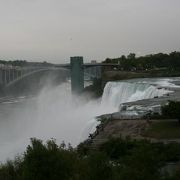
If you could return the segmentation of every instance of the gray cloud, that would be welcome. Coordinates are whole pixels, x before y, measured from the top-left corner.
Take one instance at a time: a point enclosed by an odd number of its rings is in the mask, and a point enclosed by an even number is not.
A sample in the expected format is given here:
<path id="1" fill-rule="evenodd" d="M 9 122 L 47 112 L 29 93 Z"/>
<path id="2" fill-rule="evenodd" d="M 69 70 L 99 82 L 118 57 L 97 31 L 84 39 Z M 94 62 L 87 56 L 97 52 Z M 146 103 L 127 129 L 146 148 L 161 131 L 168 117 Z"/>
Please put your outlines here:
<path id="1" fill-rule="evenodd" d="M 180 5 L 180 0 L 92 0 L 8 0 L 0 0 L 0 21 L 1 25 L 0 32 L 0 59 L 25 59 L 35 61 L 39 61 L 43 60 L 60 63 L 68 61 L 70 56 L 78 55 L 82 55 L 88 60 L 93 59 L 97 59 L 101 60 L 107 57 L 115 57 L 132 52 L 138 53 L 139 55 L 144 54 L 160 52 L 168 52 L 176 50 L 180 50 L 180 39 L 179 35 L 180 29 L 180 25 L 179 21 L 180 13 L 179 9 Z"/>

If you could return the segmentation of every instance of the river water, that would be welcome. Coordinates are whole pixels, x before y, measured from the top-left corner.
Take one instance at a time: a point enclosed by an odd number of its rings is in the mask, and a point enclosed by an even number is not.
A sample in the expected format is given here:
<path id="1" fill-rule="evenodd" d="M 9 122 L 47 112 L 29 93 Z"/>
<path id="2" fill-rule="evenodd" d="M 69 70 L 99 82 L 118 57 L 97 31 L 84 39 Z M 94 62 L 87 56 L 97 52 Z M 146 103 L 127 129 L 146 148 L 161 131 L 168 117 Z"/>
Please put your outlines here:
<path id="1" fill-rule="evenodd" d="M 64 140 L 67 143 L 71 143 L 74 147 L 80 142 L 88 137 L 88 134 L 93 131 L 97 123 L 94 117 L 102 114 L 114 112 L 118 110 L 120 104 L 126 102 L 136 101 L 136 100 L 152 98 L 156 96 L 161 96 L 170 92 L 166 89 L 161 87 L 159 90 L 157 86 L 166 87 L 174 87 L 173 81 L 178 79 L 162 78 L 157 79 L 139 79 L 120 82 L 109 82 L 105 87 L 102 99 L 94 100 L 86 102 L 86 98 L 80 97 L 82 98 L 71 96 L 70 83 L 64 83 L 54 88 L 49 87 L 45 87 L 38 95 L 29 97 L 19 97 L 13 98 L 11 97 L 1 98 L 0 101 L 0 161 L 4 161 L 9 158 L 12 159 L 17 155 L 22 153 L 30 142 L 30 138 L 35 137 L 45 141 L 51 138 L 55 138 L 59 144 Z"/>

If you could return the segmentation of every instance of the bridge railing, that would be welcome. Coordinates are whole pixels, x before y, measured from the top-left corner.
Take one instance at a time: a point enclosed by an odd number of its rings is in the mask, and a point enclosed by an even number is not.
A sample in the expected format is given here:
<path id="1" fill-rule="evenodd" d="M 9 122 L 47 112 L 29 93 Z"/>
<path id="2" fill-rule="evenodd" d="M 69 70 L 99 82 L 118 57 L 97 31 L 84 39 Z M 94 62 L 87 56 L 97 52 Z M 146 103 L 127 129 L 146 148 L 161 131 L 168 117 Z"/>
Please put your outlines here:
<path id="1" fill-rule="evenodd" d="M 0 67 L 0 84 L 1 86 L 5 86 L 11 82 L 27 74 L 34 72 L 38 70 L 38 71 L 44 67 L 39 68 L 41 67 L 26 67 L 10 66 L 2 66 L 4 67 Z"/>

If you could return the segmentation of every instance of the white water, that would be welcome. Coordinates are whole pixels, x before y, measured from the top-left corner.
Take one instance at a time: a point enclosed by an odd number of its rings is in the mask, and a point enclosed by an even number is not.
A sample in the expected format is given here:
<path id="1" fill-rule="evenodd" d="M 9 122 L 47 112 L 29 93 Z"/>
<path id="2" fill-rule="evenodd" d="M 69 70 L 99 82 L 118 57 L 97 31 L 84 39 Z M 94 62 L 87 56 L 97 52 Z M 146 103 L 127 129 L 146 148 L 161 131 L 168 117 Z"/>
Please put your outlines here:
<path id="1" fill-rule="evenodd" d="M 55 138 L 57 141 L 57 143 L 61 143 L 63 140 L 67 143 L 71 143 L 74 147 L 81 141 L 88 137 L 90 131 L 94 130 L 97 123 L 93 117 L 112 111 L 111 108 L 101 108 L 99 100 L 88 102 L 83 98 L 71 97 L 70 83 L 66 83 L 54 88 L 50 88 L 50 87 L 43 89 L 41 93 L 36 97 L 22 100 L 18 98 L 15 100 L 10 99 L 10 101 L 0 103 L 0 161 L 4 161 L 8 158 L 13 158 L 17 154 L 23 152 L 29 143 L 31 137 L 35 137 L 41 139 L 45 141 L 51 138 Z"/>
<path id="2" fill-rule="evenodd" d="M 102 105 L 104 106 L 107 104 L 116 108 L 119 108 L 119 105 L 126 102 L 131 102 L 144 99 L 149 99 L 153 98 L 157 96 L 159 97 L 171 92 L 172 91 L 165 90 L 164 88 L 160 89 L 159 89 L 156 87 L 146 83 L 136 82 L 108 82 L 105 87 L 102 99 Z"/>
<path id="3" fill-rule="evenodd" d="M 82 140 L 88 137 L 89 133 L 95 130 L 97 122 L 94 117 L 99 115 L 116 111 L 121 103 L 129 101 L 133 101 L 146 98 L 152 98 L 155 96 L 160 96 L 169 92 L 164 89 L 159 89 L 147 84 L 147 82 L 142 84 L 142 80 L 131 82 L 111 82 L 106 85 L 102 98 L 102 102 L 98 100 L 87 102 L 82 98 L 72 97 L 71 94 L 69 84 L 63 84 L 55 88 L 50 88 L 50 87 L 43 89 L 41 93 L 37 97 L 26 99 L 21 98 L 7 102 L 0 103 L 0 161 L 4 161 L 8 158 L 13 158 L 18 153 L 22 153 L 29 143 L 29 138 L 34 137 L 39 138 L 43 140 L 47 140 L 51 138 L 55 138 L 59 144 L 64 140 L 67 143 L 71 143 L 74 147 Z"/>

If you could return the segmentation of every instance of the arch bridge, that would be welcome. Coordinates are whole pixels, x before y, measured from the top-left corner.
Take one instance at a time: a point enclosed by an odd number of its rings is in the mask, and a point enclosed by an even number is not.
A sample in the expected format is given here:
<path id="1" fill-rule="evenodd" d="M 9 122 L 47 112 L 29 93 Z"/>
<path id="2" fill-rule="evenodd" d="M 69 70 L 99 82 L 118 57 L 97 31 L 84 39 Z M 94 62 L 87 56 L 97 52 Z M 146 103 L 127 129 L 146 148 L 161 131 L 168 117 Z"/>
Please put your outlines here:
<path id="1" fill-rule="evenodd" d="M 115 67 L 119 66 L 118 64 L 92 63 L 83 63 L 83 57 L 71 57 L 70 62 L 70 64 L 60 64 L 47 67 L 42 66 L 34 67 L 1 67 L 0 70 L 0 86 L 3 87 L 7 87 L 33 74 L 40 72 L 47 71 L 51 71 L 64 68 L 70 70 L 71 72 L 71 86 L 72 92 L 77 94 L 81 93 L 84 88 L 84 80 L 96 78 L 98 79 L 101 78 L 102 68 L 104 66 L 111 66 Z"/>

